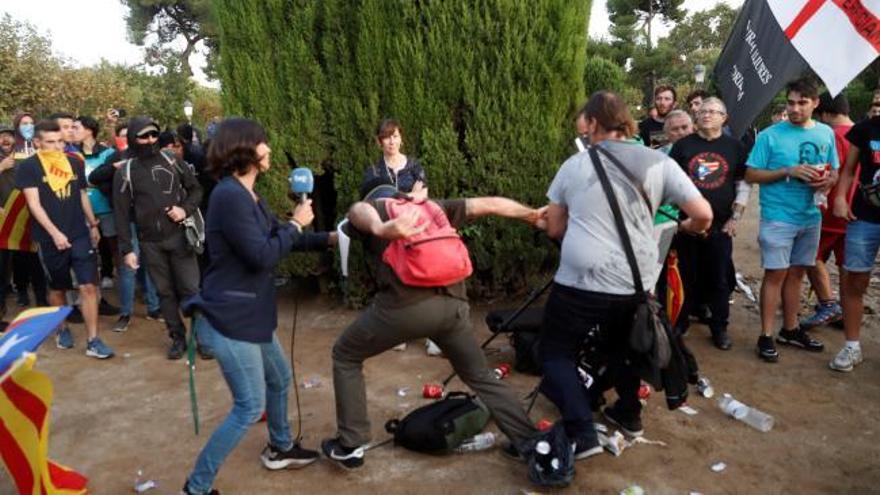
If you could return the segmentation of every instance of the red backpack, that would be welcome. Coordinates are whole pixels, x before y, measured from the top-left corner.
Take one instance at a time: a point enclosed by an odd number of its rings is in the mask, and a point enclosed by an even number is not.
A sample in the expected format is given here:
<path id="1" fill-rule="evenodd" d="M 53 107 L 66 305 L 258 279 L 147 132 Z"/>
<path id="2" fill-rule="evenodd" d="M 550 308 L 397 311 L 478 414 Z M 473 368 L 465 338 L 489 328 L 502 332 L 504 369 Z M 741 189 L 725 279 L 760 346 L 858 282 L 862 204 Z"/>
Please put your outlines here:
<path id="1" fill-rule="evenodd" d="M 435 202 L 428 200 L 417 201 L 406 198 L 385 200 L 386 211 L 389 219 L 393 219 L 410 210 L 415 209 L 419 212 L 421 222 L 429 222 L 427 228 L 419 234 L 406 238 L 392 241 L 383 252 L 383 261 L 391 266 L 396 275 L 405 285 L 417 287 L 438 287 L 447 286 L 464 280 L 472 273 L 473 269 L 467 248 L 456 231 L 451 225 L 443 209 Z"/>

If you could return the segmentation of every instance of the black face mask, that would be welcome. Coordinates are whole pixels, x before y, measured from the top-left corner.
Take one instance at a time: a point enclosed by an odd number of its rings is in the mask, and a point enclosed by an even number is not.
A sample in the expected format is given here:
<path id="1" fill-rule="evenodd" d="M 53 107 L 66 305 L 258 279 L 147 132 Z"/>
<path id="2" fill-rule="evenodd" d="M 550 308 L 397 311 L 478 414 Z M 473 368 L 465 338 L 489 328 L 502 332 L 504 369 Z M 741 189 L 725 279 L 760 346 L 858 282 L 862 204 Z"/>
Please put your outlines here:
<path id="1" fill-rule="evenodd" d="M 159 149 L 158 141 L 154 141 L 153 143 L 142 144 L 136 142 L 130 145 L 129 149 L 130 149 L 132 156 L 139 158 L 147 158 L 158 155 Z"/>

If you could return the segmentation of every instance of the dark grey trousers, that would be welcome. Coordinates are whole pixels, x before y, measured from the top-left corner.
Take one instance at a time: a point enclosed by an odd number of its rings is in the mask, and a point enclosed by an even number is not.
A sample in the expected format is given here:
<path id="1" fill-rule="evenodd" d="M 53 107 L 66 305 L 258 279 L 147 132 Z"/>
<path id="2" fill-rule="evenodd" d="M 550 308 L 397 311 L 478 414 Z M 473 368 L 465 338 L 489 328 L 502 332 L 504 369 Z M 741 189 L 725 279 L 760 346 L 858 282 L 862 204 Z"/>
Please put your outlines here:
<path id="1" fill-rule="evenodd" d="M 180 311 L 180 301 L 198 292 L 200 279 L 197 256 L 188 247 L 184 236 L 181 232 L 159 242 L 140 241 L 140 247 L 142 256 L 150 277 L 155 284 L 160 301 L 160 309 L 168 327 L 169 335 L 172 339 L 185 338 L 186 330 Z"/>
<path id="2" fill-rule="evenodd" d="M 428 337 L 440 347 L 464 383 L 472 389 L 488 408 L 502 432 L 517 444 L 533 436 L 536 431 L 512 391 L 489 370 L 483 351 L 479 348 L 471 327 L 467 302 L 439 295 L 402 308 L 385 308 L 374 303 L 339 336 L 332 350 L 334 387 L 336 404 L 338 434 L 343 446 L 356 447 L 368 443 L 371 439 L 363 371 L 363 360 L 381 353 L 403 342 Z"/>

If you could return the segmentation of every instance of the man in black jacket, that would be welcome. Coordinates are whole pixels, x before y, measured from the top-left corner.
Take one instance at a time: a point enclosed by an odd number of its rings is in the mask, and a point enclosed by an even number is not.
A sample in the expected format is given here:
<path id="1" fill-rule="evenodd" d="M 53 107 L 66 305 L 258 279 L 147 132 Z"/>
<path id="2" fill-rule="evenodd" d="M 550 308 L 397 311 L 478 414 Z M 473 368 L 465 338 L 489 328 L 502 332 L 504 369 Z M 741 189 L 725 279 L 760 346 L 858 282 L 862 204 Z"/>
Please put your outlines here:
<path id="1" fill-rule="evenodd" d="M 188 166 L 158 149 L 159 126 L 149 118 L 137 117 L 130 121 L 128 131 L 129 159 L 116 171 L 113 182 L 113 201 L 117 225 L 128 225 L 133 212 L 140 246 L 149 273 L 157 288 L 162 313 L 166 321 L 172 342 L 168 352 L 168 359 L 181 359 L 186 349 L 186 329 L 180 313 L 180 301 L 198 292 L 199 272 L 196 254 L 189 249 L 181 222 L 197 210 L 202 194 L 198 181 Z M 135 271 L 138 266 L 138 257 L 133 250 L 130 232 L 126 229 L 120 229 L 118 243 L 125 264 Z M 200 347 L 202 358 L 210 358 L 210 351 Z"/>

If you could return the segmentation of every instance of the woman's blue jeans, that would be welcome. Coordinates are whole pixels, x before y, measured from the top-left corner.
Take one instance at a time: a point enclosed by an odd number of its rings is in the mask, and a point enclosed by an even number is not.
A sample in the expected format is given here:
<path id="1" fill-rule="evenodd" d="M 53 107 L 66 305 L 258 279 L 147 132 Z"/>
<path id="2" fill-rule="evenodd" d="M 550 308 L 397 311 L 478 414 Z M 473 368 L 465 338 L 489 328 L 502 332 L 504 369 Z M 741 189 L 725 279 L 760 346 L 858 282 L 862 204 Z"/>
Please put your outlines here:
<path id="1" fill-rule="evenodd" d="M 294 445 L 288 420 L 288 392 L 291 381 L 291 369 L 276 336 L 268 343 L 254 343 L 231 339 L 218 332 L 205 317 L 197 314 L 194 321 L 194 329 L 202 342 L 213 350 L 233 397 L 233 406 L 229 414 L 213 433 L 199 455 L 194 468 L 188 479 L 189 490 L 193 493 L 207 493 L 211 488 L 216 475 L 225 459 L 245 435 L 251 425 L 258 422 L 264 410 L 268 418 L 269 442 L 278 449 L 287 450 Z"/>

